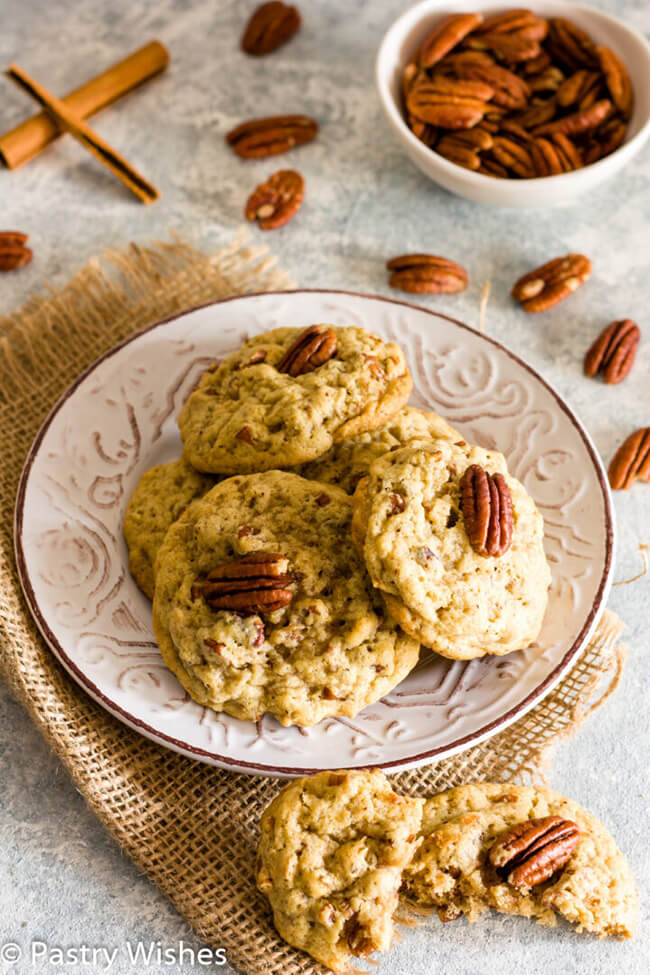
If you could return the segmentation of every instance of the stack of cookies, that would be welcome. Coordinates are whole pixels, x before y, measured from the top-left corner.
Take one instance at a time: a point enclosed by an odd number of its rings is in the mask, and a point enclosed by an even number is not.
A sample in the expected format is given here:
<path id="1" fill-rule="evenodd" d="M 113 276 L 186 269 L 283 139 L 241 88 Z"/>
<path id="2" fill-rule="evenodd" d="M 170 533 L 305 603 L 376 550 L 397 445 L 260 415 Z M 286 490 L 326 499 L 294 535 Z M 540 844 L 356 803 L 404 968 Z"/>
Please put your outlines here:
<path id="1" fill-rule="evenodd" d="M 284 725 L 310 726 L 328 716 L 352 716 L 394 688 L 416 665 L 422 645 L 455 660 L 521 650 L 537 638 L 546 606 L 550 574 L 543 551 L 543 521 L 522 485 L 509 475 L 503 455 L 468 444 L 439 416 L 406 405 L 413 384 L 401 348 L 360 328 L 313 325 L 305 329 L 278 328 L 251 339 L 205 373 L 179 413 L 183 458 L 145 472 L 128 504 L 124 525 L 133 578 L 153 602 L 154 627 L 164 660 L 196 702 L 247 721 L 269 713 Z"/>

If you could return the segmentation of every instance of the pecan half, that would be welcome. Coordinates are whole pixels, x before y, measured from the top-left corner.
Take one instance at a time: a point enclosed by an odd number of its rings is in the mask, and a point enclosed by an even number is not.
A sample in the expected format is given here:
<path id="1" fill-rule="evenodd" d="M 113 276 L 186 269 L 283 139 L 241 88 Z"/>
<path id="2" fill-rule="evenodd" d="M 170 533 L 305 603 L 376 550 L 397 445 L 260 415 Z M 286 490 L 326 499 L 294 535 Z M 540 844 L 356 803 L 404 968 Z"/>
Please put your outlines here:
<path id="1" fill-rule="evenodd" d="M 285 224 L 295 215 L 302 203 L 304 192 L 304 182 L 302 176 L 294 170 L 281 170 L 274 173 L 264 182 L 258 185 L 248 199 L 245 209 L 245 215 L 248 220 L 257 221 L 261 230 L 268 230 L 275 229 Z"/>
<path id="2" fill-rule="evenodd" d="M 565 865 L 578 846 L 581 836 L 578 826 L 573 822 L 558 816 L 549 816 L 529 820 L 514 826 L 501 835 L 491 847 L 488 854 L 488 860 L 499 873 L 505 876 L 509 883 L 518 888 L 527 888 L 544 882 Z"/>
<path id="3" fill-rule="evenodd" d="M 499 31 L 468 38 L 467 45 L 470 49 L 479 50 L 489 50 L 500 60 L 513 64 L 538 57 L 541 51 L 538 41 L 530 38 L 519 32 L 500 32 Z"/>
<path id="4" fill-rule="evenodd" d="M 549 122 L 534 129 L 532 134 L 537 135 L 553 134 L 559 132 L 569 136 L 581 135 L 597 127 L 612 113 L 612 102 L 608 99 L 601 99 L 588 108 Z"/>
<path id="5" fill-rule="evenodd" d="M 588 34 L 569 21 L 563 18 L 549 18 L 549 32 L 546 46 L 553 57 L 569 69 L 574 70 L 579 67 L 595 67 L 597 63 L 595 45 Z"/>
<path id="6" fill-rule="evenodd" d="M 558 303 L 578 289 L 590 277 L 592 266 L 590 260 L 582 254 L 570 254 L 564 257 L 554 259 L 523 276 L 516 282 L 511 291 L 512 297 L 520 303 L 525 311 L 532 313 L 542 312 Z"/>
<path id="7" fill-rule="evenodd" d="M 477 463 L 467 468 L 460 481 L 460 506 L 463 514 L 465 529 L 473 549 L 480 555 L 485 556 L 501 557 L 509 548 L 512 542 L 513 524 L 513 510 L 510 490 L 502 474 L 489 474 Z"/>
<path id="8" fill-rule="evenodd" d="M 604 76 L 608 90 L 615 105 L 624 117 L 628 118 L 632 108 L 633 100 L 633 91 L 628 72 L 621 60 L 610 48 L 601 45 L 595 48 L 601 70 Z"/>
<path id="9" fill-rule="evenodd" d="M 464 14 L 452 15 L 441 22 L 423 42 L 417 52 L 417 62 L 421 67 L 430 68 L 438 62 L 458 44 L 476 27 L 482 22 L 482 15 L 470 13 Z"/>
<path id="10" fill-rule="evenodd" d="M 463 129 L 471 127 L 480 121 L 489 107 L 488 102 L 494 92 L 493 88 L 482 81 L 438 77 L 433 80 L 421 80 L 413 85 L 407 97 L 407 110 L 415 118 L 425 123 L 447 129 Z"/>
<path id="11" fill-rule="evenodd" d="M 301 25 L 300 13 L 296 7 L 289 6 L 279 0 L 270 0 L 257 8 L 252 15 L 247 24 L 241 42 L 242 49 L 249 55 L 261 56 L 271 53 L 293 37 Z"/>
<path id="12" fill-rule="evenodd" d="M 0 271 L 9 271 L 14 270 L 29 263 L 32 259 L 32 250 L 25 245 L 28 239 L 28 235 L 17 231 L 0 231 Z"/>
<path id="13" fill-rule="evenodd" d="M 276 367 L 279 372 L 295 377 L 311 372 L 335 356 L 337 351 L 337 336 L 333 329 L 324 329 L 319 325 L 313 325 L 299 335 L 278 363 Z"/>
<path id="14" fill-rule="evenodd" d="M 587 376 L 594 377 L 598 372 L 602 373 L 606 383 L 611 384 L 618 384 L 627 376 L 633 365 L 641 335 L 638 325 L 630 319 L 615 321 L 605 328 L 589 349 L 584 359 L 584 371 Z"/>
<path id="15" fill-rule="evenodd" d="M 585 163 L 589 164 L 610 154 L 620 147 L 624 142 L 627 131 L 627 124 L 619 118 L 614 117 L 608 120 L 591 133 L 591 139 L 585 150 Z"/>
<path id="16" fill-rule="evenodd" d="M 467 288 L 468 274 L 463 266 L 446 258 L 427 254 L 416 253 L 403 255 L 389 260 L 386 265 L 388 271 L 392 272 L 389 278 L 389 286 L 411 293 L 456 293 Z"/>
<path id="17" fill-rule="evenodd" d="M 318 130 L 318 122 L 304 115 L 285 115 L 247 120 L 230 131 L 225 138 L 236 154 L 243 158 L 263 158 L 283 153 L 294 147 L 308 143 L 316 137 Z"/>
<path id="18" fill-rule="evenodd" d="M 526 81 L 508 69 L 498 65 L 489 57 L 475 51 L 466 51 L 458 54 L 449 59 L 449 67 L 457 77 L 461 79 L 481 81 L 493 88 L 492 103 L 509 109 L 523 109 L 531 95 L 530 89 Z"/>
<path id="19" fill-rule="evenodd" d="M 547 21 L 537 16 L 527 9 L 515 9 L 510 11 L 499 13 L 487 18 L 472 32 L 476 35 L 502 33 L 524 32 L 525 36 L 530 37 L 538 41 L 543 40 L 549 30 Z"/>
<path id="20" fill-rule="evenodd" d="M 555 100 L 563 108 L 568 108 L 574 105 L 584 105 L 584 100 L 591 92 L 599 89 L 601 82 L 600 75 L 596 72 L 585 69 L 579 69 L 563 81 L 556 91 Z"/>
<path id="21" fill-rule="evenodd" d="M 192 594 L 194 598 L 202 596 L 211 608 L 229 610 L 245 615 L 273 612 L 287 605 L 293 597 L 293 592 L 285 587 L 295 580 L 289 571 L 289 559 L 278 553 L 256 551 L 214 568 L 203 581 L 195 584 Z"/>
<path id="22" fill-rule="evenodd" d="M 629 490 L 637 478 L 650 483 L 650 426 L 638 430 L 629 436 L 619 448 L 613 458 L 609 468 L 609 479 L 612 490 Z"/>

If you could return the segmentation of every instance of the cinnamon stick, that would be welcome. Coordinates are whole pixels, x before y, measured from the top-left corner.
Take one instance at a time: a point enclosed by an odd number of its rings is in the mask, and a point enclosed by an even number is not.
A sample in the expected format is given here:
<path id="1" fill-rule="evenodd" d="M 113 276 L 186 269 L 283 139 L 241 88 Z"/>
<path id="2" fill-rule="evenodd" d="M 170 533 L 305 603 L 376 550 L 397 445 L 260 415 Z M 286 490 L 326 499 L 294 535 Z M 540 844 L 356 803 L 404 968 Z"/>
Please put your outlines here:
<path id="1" fill-rule="evenodd" d="M 77 118 L 85 119 L 90 117 L 140 86 L 163 71 L 169 63 L 169 53 L 159 41 L 152 41 L 110 67 L 104 72 L 60 99 Z M 31 159 L 62 134 L 62 130 L 52 116 L 46 112 L 41 112 L 0 136 L 0 160 L 9 168 L 14 169 Z"/>
<path id="2" fill-rule="evenodd" d="M 68 132 L 109 169 L 146 204 L 152 203 L 159 198 L 159 191 L 140 174 L 84 121 L 73 114 L 60 99 L 53 95 L 16 65 L 10 64 L 6 74 L 45 108 L 55 120 L 61 128 Z"/>

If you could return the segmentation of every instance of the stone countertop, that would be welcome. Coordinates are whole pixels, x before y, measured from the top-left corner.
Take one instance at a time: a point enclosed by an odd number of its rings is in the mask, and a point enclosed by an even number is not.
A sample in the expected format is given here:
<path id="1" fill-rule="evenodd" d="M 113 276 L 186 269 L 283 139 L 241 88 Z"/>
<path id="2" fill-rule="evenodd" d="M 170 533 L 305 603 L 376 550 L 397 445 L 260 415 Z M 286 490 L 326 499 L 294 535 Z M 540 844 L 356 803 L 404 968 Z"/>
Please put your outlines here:
<path id="1" fill-rule="evenodd" d="M 301 3 L 305 27 L 291 43 L 267 59 L 246 59 L 237 48 L 242 26 L 255 2 L 111 0 L 32 0 L 13 4 L 0 36 L 0 65 L 14 60 L 60 94 L 157 36 L 171 51 L 171 67 L 163 77 L 99 116 L 92 124 L 162 190 L 162 201 L 146 209 L 68 137 L 17 172 L 0 172 L 1 225 L 29 232 L 35 256 L 31 266 L 1 279 L 2 314 L 12 311 L 47 281 L 58 286 L 102 247 L 165 237 L 172 229 L 206 249 L 229 240 L 241 224 L 243 204 L 252 186 L 276 167 L 295 165 L 306 178 L 306 200 L 292 224 L 272 234 L 251 233 L 269 245 L 298 284 L 389 294 L 383 261 L 397 253 L 424 250 L 454 258 L 468 267 L 472 283 L 463 295 L 422 298 L 422 304 L 475 324 L 482 282 L 492 281 L 487 331 L 529 361 L 557 388 L 584 421 L 606 462 L 625 435 L 650 421 L 650 342 L 642 343 L 635 370 L 622 387 L 608 389 L 582 377 L 582 355 L 596 333 L 613 318 L 632 317 L 649 336 L 650 145 L 614 180 L 569 208 L 523 212 L 485 208 L 449 195 L 429 182 L 402 154 L 383 120 L 373 86 L 373 61 L 382 34 L 405 5 L 403 0 L 323 0 Z M 154 942 L 178 952 L 180 941 L 197 951 L 199 944 L 171 906 L 119 850 L 96 821 L 20 707 L 0 687 L 0 941 L 16 941 L 28 953 L 31 941 L 118 949 L 110 971 L 119 975 L 132 971 L 125 943 Z M 650 576 L 613 589 L 609 605 L 625 619 L 630 652 L 620 688 L 573 739 L 559 748 L 549 783 L 602 817 L 631 861 L 642 895 L 650 888 L 650 849 L 647 838 L 650 670 L 643 652 L 650 624 Z M 462 975 L 546 975 L 549 971 L 644 974 L 650 969 L 647 923 L 629 944 L 610 943 L 495 915 L 474 924 L 441 925 L 434 919 L 406 935 L 377 970 L 388 975 L 446 972 Z M 302 110 L 323 122 L 319 140 L 277 161 L 241 162 L 224 146 L 223 133 L 243 118 Z M 522 315 L 507 295 L 513 279 L 547 259 L 571 251 L 587 253 L 596 266 L 590 283 L 568 301 L 542 317 Z M 614 498 L 618 524 L 617 581 L 635 576 L 642 566 L 639 544 L 650 542 L 650 488 L 640 485 Z M 33 110 L 25 96 L 3 79 L 0 130 L 10 128 Z M 646 0 L 596 2 L 650 35 L 650 8 Z M 140 964 L 138 971 L 194 973 L 211 969 L 186 956 L 179 965 Z M 72 970 L 51 960 L 27 960 L 4 971 L 57 973 Z M 81 973 L 107 971 L 104 957 L 97 954 L 95 962 L 73 968 Z"/>

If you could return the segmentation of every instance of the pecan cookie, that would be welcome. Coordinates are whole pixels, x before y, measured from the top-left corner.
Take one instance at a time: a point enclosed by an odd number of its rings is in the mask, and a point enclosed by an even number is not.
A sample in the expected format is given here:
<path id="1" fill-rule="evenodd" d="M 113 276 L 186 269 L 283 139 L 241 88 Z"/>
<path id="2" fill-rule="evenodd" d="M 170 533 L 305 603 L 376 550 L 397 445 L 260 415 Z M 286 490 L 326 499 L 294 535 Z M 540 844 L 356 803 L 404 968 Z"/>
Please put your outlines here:
<path id="1" fill-rule="evenodd" d="M 506 784 L 478 783 L 451 789 L 425 801 L 419 848 L 403 875 L 403 894 L 407 900 L 422 906 L 436 908 L 442 920 L 451 920 L 463 914 L 471 921 L 490 908 L 506 913 L 536 918 L 542 925 L 553 926 L 559 914 L 582 931 L 625 938 L 634 933 L 637 910 L 637 893 L 629 866 L 605 826 L 576 803 L 546 789 Z"/>
<path id="2" fill-rule="evenodd" d="M 441 655 L 455 659 L 468 659 L 489 654 L 505 654 L 528 646 L 538 636 L 547 602 L 550 573 L 543 551 L 543 520 L 523 486 L 508 474 L 503 455 L 459 442 L 418 440 L 375 460 L 354 494 L 353 541 L 364 558 L 374 585 L 380 589 L 390 614 L 404 630 Z"/>
<path id="3" fill-rule="evenodd" d="M 367 474 L 371 463 L 380 456 L 416 438 L 457 440 L 461 437 L 443 418 L 432 412 L 426 412 L 413 407 L 404 407 L 389 423 L 370 433 L 362 434 L 336 444 L 325 454 L 316 460 L 302 466 L 300 473 L 307 478 L 336 484 L 352 495 L 360 479 Z"/>
<path id="4" fill-rule="evenodd" d="M 342 490 L 280 471 L 227 478 L 193 504 L 169 530 L 157 558 L 153 611 L 155 631 L 165 662 L 197 702 L 242 719 L 255 720 L 268 712 L 285 725 L 312 725 L 328 715 L 353 716 L 399 683 L 416 663 L 420 646 L 384 616 L 383 607 L 350 540 L 351 502 Z"/>
<path id="5" fill-rule="evenodd" d="M 140 589 L 152 600 L 154 590 L 154 567 L 157 554 L 169 527 L 185 510 L 193 500 L 204 495 L 216 482 L 216 477 L 198 472 L 183 460 L 179 459 L 150 469 L 142 475 L 127 505 L 123 526 L 124 534 L 129 551 L 130 571 Z"/>
<path id="6" fill-rule="evenodd" d="M 257 865 L 257 885 L 270 902 L 276 929 L 285 940 L 340 974 L 359 970 L 350 966 L 350 956 L 362 956 L 389 948 L 393 935 L 393 913 L 397 907 L 401 873 L 412 855 L 421 819 L 422 801 L 396 795 L 381 771 L 324 772 L 297 780 L 284 788 L 263 814 Z"/>
<path id="7" fill-rule="evenodd" d="M 275 329 L 251 339 L 216 366 L 206 372 L 184 406 L 178 419 L 187 460 L 199 470 L 218 473 L 246 473 L 301 464 L 321 456 L 335 443 L 384 425 L 404 406 L 413 385 L 401 350 L 393 343 L 385 342 L 361 328 L 317 325 L 305 330 L 287 327 Z"/>

